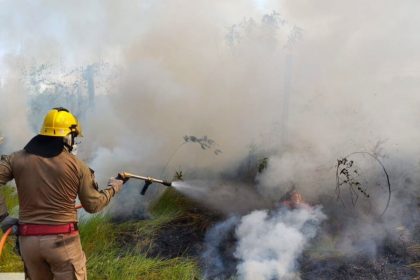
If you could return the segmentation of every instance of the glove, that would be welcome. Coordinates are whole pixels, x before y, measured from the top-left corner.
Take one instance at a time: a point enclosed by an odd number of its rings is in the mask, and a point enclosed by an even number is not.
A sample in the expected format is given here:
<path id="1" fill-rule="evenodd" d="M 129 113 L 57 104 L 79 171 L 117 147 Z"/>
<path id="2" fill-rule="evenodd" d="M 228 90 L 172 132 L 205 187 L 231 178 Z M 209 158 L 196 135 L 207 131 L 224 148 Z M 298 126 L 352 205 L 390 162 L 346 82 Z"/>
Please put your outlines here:
<path id="1" fill-rule="evenodd" d="M 13 217 L 7 216 L 7 217 L 3 219 L 0 223 L 0 227 L 3 232 L 5 232 L 11 227 L 18 225 L 18 219 Z"/>
<path id="2" fill-rule="evenodd" d="M 112 177 L 111 177 L 108 182 L 108 186 L 114 191 L 114 195 L 120 191 L 124 183 L 125 182 L 121 179 L 119 179 Z"/>
<path id="3" fill-rule="evenodd" d="M 120 180 L 124 181 L 123 182 L 123 184 L 127 182 L 128 181 L 130 177 L 123 176 L 125 175 L 122 173 L 118 173 L 118 174 L 115 178 L 115 179 Z"/>

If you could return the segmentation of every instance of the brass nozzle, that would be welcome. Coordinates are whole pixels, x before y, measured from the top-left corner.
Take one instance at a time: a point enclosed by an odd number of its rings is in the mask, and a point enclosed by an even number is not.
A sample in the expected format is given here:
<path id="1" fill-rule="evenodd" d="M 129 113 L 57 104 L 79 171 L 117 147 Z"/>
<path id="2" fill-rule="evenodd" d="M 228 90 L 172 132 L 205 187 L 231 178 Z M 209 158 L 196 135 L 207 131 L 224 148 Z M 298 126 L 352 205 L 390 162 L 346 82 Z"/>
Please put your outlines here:
<path id="1" fill-rule="evenodd" d="M 159 179 L 133 174 L 127 172 L 118 173 L 121 174 L 119 175 L 126 179 L 131 178 L 139 179 L 148 182 L 153 183 L 151 182 L 158 183 L 159 183 L 169 187 L 170 186 L 172 186 L 172 182 L 164 181 Z"/>
<path id="2" fill-rule="evenodd" d="M 169 187 L 172 186 L 172 182 L 164 181 L 163 180 L 162 184 Z"/>

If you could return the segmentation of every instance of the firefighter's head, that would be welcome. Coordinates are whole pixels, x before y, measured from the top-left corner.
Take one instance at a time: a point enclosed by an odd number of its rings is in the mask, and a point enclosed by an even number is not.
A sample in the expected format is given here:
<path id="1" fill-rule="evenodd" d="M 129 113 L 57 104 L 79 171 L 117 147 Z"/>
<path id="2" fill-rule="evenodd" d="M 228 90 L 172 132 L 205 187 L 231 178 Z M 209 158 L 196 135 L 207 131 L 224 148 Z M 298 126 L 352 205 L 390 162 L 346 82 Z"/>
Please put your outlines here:
<path id="1" fill-rule="evenodd" d="M 41 135 L 55 137 L 65 137 L 71 134 L 75 136 L 81 136 L 81 128 L 79 123 L 76 117 L 65 108 L 60 107 L 58 108 L 54 108 L 49 111 L 46 115 L 41 129 L 39 134 Z"/>
<path id="2" fill-rule="evenodd" d="M 71 151 L 75 143 L 75 138 L 78 136 L 83 136 L 82 134 L 81 127 L 76 117 L 68 110 L 64 108 L 60 107 L 51 109 L 46 115 L 42 126 L 39 134 L 44 136 L 53 137 L 59 137 L 63 138 L 64 143 Z"/>

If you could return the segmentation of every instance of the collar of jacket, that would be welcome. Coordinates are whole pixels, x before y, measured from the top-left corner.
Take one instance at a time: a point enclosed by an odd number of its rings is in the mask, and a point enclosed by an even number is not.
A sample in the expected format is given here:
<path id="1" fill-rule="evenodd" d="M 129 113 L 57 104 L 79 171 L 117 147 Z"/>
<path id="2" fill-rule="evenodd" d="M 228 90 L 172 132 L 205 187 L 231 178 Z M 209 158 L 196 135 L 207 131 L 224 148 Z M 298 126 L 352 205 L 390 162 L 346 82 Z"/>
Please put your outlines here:
<path id="1" fill-rule="evenodd" d="M 54 157 L 58 155 L 63 151 L 64 147 L 63 137 L 53 137 L 49 136 L 37 135 L 28 142 L 24 148 L 24 150 L 28 153 L 36 155 L 43 157 L 48 158 Z"/>

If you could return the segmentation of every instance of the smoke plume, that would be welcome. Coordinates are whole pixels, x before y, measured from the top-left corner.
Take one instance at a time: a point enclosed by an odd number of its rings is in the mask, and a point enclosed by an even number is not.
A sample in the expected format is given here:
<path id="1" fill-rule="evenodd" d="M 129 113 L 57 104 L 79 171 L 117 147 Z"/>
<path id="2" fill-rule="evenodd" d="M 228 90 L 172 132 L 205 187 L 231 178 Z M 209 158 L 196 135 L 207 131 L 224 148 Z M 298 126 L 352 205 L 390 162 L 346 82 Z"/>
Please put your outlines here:
<path id="1" fill-rule="evenodd" d="M 326 217 L 318 207 L 310 210 L 303 208 L 290 211 L 281 208 L 271 214 L 266 211 L 256 211 L 244 216 L 236 230 L 236 234 L 238 238 L 238 246 L 235 252 L 235 256 L 241 261 L 237 268 L 240 279 L 259 279 L 263 280 L 267 279 L 298 279 L 299 275 L 296 261 L 310 240 L 315 237 L 319 225 Z"/>
<path id="2" fill-rule="evenodd" d="M 217 224 L 207 232 L 205 239 L 206 246 L 202 258 L 204 261 L 204 279 L 228 279 L 235 269 L 235 260 L 233 257 L 233 252 L 235 248 L 234 236 L 232 232 L 239 222 L 239 216 L 233 216 L 222 222 Z M 230 244 L 231 246 L 226 246 L 226 244 Z"/>

